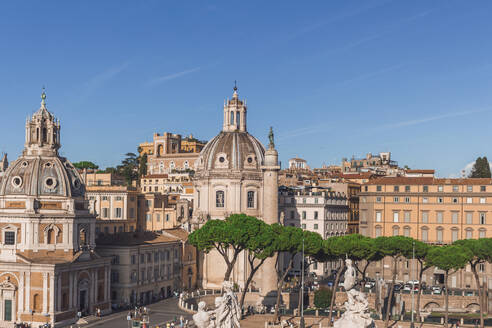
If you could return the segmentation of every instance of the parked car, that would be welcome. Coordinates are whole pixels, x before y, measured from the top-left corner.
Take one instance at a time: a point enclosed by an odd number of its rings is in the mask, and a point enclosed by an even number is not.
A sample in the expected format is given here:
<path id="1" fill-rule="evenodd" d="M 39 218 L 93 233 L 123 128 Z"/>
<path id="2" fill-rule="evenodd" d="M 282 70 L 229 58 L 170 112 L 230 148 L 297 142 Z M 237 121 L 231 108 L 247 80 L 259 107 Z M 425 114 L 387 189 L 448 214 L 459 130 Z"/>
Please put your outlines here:
<path id="1" fill-rule="evenodd" d="M 440 286 L 432 286 L 431 288 L 432 294 L 440 295 L 443 292 L 443 288 Z"/>
<path id="2" fill-rule="evenodd" d="M 370 289 L 374 287 L 375 286 L 375 282 L 373 281 L 367 281 L 364 286 L 366 288 Z"/>
<path id="3" fill-rule="evenodd" d="M 398 283 L 394 285 L 394 291 L 400 291 L 403 287 L 403 285 Z"/>

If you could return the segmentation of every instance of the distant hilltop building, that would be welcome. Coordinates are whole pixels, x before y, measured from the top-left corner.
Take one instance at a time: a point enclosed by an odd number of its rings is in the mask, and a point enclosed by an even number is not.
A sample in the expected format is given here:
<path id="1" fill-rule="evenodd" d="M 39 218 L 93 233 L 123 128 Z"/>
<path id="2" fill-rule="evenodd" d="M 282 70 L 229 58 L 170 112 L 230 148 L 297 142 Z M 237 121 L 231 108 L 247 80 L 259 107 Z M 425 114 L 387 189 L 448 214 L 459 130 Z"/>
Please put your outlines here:
<path id="1" fill-rule="evenodd" d="M 139 151 L 140 155 L 147 154 L 147 173 L 151 175 L 156 174 L 166 174 L 192 170 L 195 170 L 195 162 L 200 152 L 204 148 L 206 142 L 198 140 L 191 135 L 183 139 L 180 134 L 175 134 L 166 132 L 162 134 L 155 133 L 152 142 L 147 142 L 139 144 Z"/>
<path id="2" fill-rule="evenodd" d="M 292 170 L 301 169 L 309 169 L 309 166 L 307 165 L 307 161 L 301 158 L 295 157 L 297 158 L 293 158 L 289 159 L 289 169 L 294 169 Z"/>
<path id="3" fill-rule="evenodd" d="M 8 158 L 7 160 L 7 155 L 8 154 L 4 153 L 1 160 L 0 161 L 0 177 L 6 171 L 9 165 Z"/>
<path id="4" fill-rule="evenodd" d="M 355 172 L 371 172 L 380 175 L 390 175 L 397 174 L 401 170 L 398 166 L 398 162 L 391 160 L 391 152 L 382 152 L 378 155 L 373 155 L 372 153 L 368 153 L 365 158 L 358 158 L 352 157 L 351 161 L 346 159 L 347 158 L 342 159 L 341 168 L 344 173 Z"/>

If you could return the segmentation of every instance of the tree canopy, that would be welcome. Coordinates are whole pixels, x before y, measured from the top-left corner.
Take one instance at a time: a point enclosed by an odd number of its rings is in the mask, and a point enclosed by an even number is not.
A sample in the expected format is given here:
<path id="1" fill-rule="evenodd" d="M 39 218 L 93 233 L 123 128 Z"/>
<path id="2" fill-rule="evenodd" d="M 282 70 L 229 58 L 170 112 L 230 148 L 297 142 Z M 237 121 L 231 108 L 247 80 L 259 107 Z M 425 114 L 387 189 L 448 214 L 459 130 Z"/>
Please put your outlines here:
<path id="1" fill-rule="evenodd" d="M 73 163 L 74 167 L 80 170 L 87 169 L 93 170 L 97 170 L 99 167 L 99 166 L 90 161 L 79 161 L 81 162 L 77 162 Z"/>
<path id="2" fill-rule="evenodd" d="M 486 156 L 482 157 L 477 158 L 469 175 L 469 178 L 491 178 L 491 173 L 490 166 L 488 160 Z"/>

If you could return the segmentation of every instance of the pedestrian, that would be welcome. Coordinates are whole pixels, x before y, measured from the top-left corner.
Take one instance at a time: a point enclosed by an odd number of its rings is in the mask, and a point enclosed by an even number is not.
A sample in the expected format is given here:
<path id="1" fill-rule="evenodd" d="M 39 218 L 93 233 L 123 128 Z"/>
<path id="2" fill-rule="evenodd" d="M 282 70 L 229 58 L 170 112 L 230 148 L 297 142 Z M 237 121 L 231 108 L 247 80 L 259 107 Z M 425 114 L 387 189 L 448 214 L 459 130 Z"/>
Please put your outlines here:
<path id="1" fill-rule="evenodd" d="M 101 312 L 100 308 L 97 308 L 97 315 L 100 319 L 101 316 Z"/>
<path id="2" fill-rule="evenodd" d="M 180 317 L 180 327 L 183 328 L 184 326 L 184 318 L 182 314 Z"/>

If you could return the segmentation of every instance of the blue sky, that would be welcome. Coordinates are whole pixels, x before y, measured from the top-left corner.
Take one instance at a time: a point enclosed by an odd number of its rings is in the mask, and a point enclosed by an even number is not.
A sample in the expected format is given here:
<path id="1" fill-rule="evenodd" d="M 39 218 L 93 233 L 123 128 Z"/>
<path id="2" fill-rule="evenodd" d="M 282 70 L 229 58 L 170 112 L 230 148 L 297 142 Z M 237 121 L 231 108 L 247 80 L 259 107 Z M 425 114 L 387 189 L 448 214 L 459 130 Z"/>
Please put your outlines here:
<path id="1" fill-rule="evenodd" d="M 118 165 L 124 153 L 135 150 L 139 142 L 150 141 L 154 132 L 171 131 L 185 135 L 191 133 L 201 139 L 210 139 L 221 130 L 223 99 L 231 95 L 234 80 L 238 80 L 240 96 L 248 100 L 248 130 L 266 144 L 269 125 L 274 127 L 281 160 L 285 163 L 292 156 L 304 157 L 312 167 L 338 163 L 342 157 L 363 156 L 368 152 L 391 151 L 394 159 L 413 168 L 435 168 L 441 177 L 456 174 L 477 156 L 490 155 L 492 108 L 492 1 L 402 1 L 392 0 L 340 1 L 157 1 L 1 1 L 0 6 L 0 148 L 13 160 L 23 148 L 25 118 L 39 108 L 41 86 L 46 85 L 48 107 L 62 122 L 62 154 L 73 161 L 92 160 L 102 167 Z"/>

